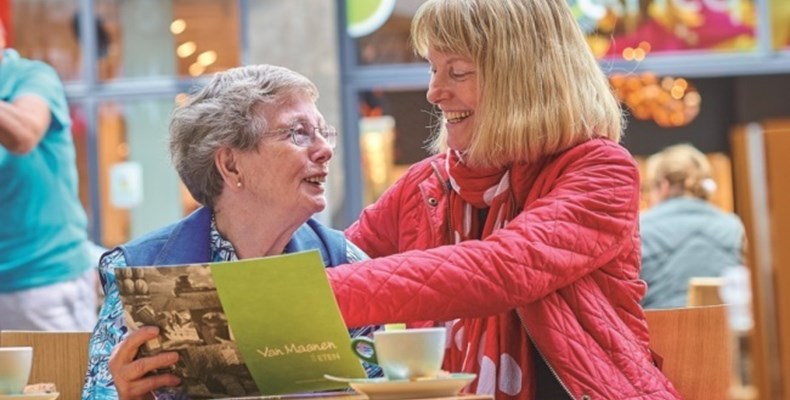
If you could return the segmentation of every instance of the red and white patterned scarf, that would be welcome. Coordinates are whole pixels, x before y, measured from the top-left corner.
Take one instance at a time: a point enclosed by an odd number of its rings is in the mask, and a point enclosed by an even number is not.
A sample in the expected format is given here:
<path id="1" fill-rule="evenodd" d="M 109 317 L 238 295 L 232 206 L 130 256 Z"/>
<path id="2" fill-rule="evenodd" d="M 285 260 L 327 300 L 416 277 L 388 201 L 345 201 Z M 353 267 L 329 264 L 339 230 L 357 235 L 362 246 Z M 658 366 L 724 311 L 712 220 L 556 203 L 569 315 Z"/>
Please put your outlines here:
<path id="1" fill-rule="evenodd" d="M 474 239 L 483 239 L 496 230 L 507 224 L 518 212 L 510 182 L 511 173 L 510 169 L 496 168 L 471 168 L 462 161 L 461 156 L 458 152 L 450 150 L 445 161 L 445 165 L 452 191 L 450 195 L 450 222 L 453 234 L 452 243 L 458 243 L 465 240 Z M 489 209 L 484 224 L 481 228 L 480 210 Z"/>
<path id="2" fill-rule="evenodd" d="M 535 394 L 534 369 L 532 359 L 534 350 L 515 310 L 488 317 L 459 319 L 447 323 L 450 335 L 444 368 L 451 371 L 473 372 L 478 374 L 477 380 L 467 388 L 468 392 L 494 395 L 497 400 L 530 398 Z M 514 167 L 495 169 L 471 168 L 464 163 L 460 154 L 454 151 L 448 151 L 445 167 L 448 175 L 451 189 L 449 196 L 449 224 L 452 237 L 447 238 L 449 245 L 467 240 L 484 239 L 505 225 L 518 215 L 525 200 L 527 176 L 529 169 L 526 164 L 519 164 Z M 480 212 L 487 207 L 488 211 L 483 222 Z"/>

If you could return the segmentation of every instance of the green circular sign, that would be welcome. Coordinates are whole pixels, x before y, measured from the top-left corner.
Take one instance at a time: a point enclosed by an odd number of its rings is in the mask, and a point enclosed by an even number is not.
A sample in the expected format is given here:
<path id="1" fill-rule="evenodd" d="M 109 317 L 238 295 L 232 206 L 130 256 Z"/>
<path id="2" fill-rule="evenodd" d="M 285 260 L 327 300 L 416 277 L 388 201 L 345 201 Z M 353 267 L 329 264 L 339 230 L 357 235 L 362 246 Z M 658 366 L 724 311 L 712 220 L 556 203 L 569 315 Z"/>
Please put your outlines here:
<path id="1" fill-rule="evenodd" d="M 346 0 L 347 24 L 347 30 L 349 35 L 354 38 L 364 36 L 373 32 L 382 26 L 389 18 L 395 6 L 395 0 Z"/>

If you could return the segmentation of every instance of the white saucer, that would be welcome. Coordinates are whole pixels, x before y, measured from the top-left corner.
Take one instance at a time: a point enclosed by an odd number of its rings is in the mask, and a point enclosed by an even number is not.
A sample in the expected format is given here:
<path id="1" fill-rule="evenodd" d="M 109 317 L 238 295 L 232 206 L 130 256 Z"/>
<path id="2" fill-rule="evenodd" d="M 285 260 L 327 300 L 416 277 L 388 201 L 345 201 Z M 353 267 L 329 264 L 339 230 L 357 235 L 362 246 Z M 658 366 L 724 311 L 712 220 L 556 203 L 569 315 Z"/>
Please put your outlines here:
<path id="1" fill-rule="evenodd" d="M 326 379 L 347 383 L 356 391 L 367 396 L 371 400 L 394 400 L 408 398 L 412 399 L 455 396 L 464 387 L 475 378 L 476 374 L 457 373 L 453 374 L 441 375 L 434 378 L 420 378 L 416 380 L 388 380 L 384 378 L 362 379 L 346 378 L 324 375 Z"/>
<path id="2" fill-rule="evenodd" d="M 4 395 L 0 394 L 0 400 L 55 400 L 59 395 L 58 391 L 51 393 L 34 393 L 14 395 Z"/>

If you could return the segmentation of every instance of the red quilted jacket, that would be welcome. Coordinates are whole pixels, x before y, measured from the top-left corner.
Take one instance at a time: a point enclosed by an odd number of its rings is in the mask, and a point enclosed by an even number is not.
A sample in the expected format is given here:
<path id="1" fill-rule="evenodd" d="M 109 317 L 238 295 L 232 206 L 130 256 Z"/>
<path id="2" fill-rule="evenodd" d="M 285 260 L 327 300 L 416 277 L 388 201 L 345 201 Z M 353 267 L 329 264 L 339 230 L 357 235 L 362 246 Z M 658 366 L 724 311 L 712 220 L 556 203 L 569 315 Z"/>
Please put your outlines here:
<path id="1" fill-rule="evenodd" d="M 518 310 L 522 326 L 565 388 L 575 399 L 676 399 L 680 396 L 652 362 L 646 322 L 639 304 L 646 287 L 639 279 L 640 251 L 638 224 L 639 176 L 630 154 L 618 144 L 604 139 L 593 139 L 529 167 L 526 199 L 518 199 L 524 210 L 504 228 L 497 231 L 484 240 L 470 240 L 454 246 L 444 246 L 447 235 L 447 186 L 437 169 L 443 165 L 444 154 L 417 163 L 374 204 L 364 210 L 358 222 L 346 230 L 347 237 L 374 258 L 388 256 L 328 270 L 329 277 L 348 326 L 394 322 L 447 321 L 459 318 L 474 318 Z"/>

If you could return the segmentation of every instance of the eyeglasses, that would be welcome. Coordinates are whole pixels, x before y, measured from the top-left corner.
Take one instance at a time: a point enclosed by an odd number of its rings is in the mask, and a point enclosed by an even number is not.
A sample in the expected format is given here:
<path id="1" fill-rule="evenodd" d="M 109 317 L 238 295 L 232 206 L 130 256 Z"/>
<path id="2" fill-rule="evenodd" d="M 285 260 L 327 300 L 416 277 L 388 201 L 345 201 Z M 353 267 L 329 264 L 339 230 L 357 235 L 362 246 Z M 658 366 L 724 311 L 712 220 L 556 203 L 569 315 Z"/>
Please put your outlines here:
<path id="1" fill-rule="evenodd" d="M 312 146 L 320 135 L 329 145 L 333 149 L 336 145 L 338 133 L 334 126 L 328 125 L 321 127 L 315 127 L 308 124 L 298 123 L 290 127 L 279 129 L 267 132 L 269 134 L 274 134 L 287 132 L 295 145 L 305 148 Z"/>

